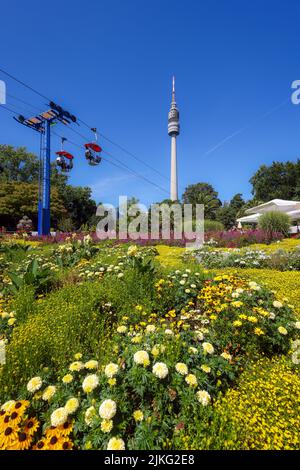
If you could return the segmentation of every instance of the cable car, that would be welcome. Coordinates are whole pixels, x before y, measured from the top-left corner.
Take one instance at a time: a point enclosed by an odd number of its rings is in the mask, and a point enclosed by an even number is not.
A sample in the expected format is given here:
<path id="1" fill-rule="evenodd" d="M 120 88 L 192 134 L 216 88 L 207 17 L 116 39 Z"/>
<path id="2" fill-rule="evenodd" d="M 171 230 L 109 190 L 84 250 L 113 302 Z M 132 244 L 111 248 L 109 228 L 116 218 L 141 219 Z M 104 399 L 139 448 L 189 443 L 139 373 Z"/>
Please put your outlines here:
<path id="1" fill-rule="evenodd" d="M 74 159 L 73 155 L 63 149 L 63 145 L 64 143 L 67 139 L 63 137 L 61 143 L 61 151 L 56 152 L 56 155 L 58 155 L 57 159 L 56 157 L 56 163 L 58 167 L 60 167 L 63 172 L 68 172 L 72 170 L 73 166 L 73 159 Z"/>
<path id="2" fill-rule="evenodd" d="M 95 142 L 92 142 L 84 144 L 86 150 L 85 151 L 85 156 L 88 161 L 89 165 L 94 166 L 98 165 L 101 161 L 102 159 L 100 155 L 102 149 L 97 143 L 98 138 L 97 133 L 97 129 L 95 128 L 90 129 L 94 132 L 95 136 Z"/>

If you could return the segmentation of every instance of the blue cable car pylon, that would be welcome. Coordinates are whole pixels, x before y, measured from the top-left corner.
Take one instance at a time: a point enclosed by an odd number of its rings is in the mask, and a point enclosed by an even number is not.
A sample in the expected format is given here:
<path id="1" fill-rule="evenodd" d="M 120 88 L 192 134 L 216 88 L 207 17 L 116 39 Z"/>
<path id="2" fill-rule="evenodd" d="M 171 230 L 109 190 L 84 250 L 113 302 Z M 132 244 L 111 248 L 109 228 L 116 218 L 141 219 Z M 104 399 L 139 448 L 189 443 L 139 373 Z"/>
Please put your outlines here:
<path id="1" fill-rule="evenodd" d="M 51 101 L 49 105 L 51 108 L 37 116 L 32 117 L 28 119 L 21 115 L 13 118 L 18 122 L 40 133 L 41 140 L 40 145 L 39 173 L 38 204 L 38 236 L 46 236 L 50 235 L 50 219 L 51 215 L 50 210 L 51 182 L 51 126 L 59 121 L 66 125 L 71 123 L 69 121 L 75 122 L 77 121 L 76 117 Z"/>

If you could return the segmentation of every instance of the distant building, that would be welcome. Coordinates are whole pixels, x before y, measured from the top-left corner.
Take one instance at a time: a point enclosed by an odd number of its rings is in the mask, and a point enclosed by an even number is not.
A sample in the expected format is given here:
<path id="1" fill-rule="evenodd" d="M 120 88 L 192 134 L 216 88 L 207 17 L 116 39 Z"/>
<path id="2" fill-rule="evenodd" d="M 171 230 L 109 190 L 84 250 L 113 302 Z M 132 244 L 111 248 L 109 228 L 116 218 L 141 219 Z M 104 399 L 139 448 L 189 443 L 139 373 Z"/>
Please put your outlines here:
<path id="1" fill-rule="evenodd" d="M 174 201 L 178 200 L 178 188 L 177 165 L 177 144 L 176 139 L 180 132 L 179 117 L 179 112 L 176 104 L 175 97 L 175 77 L 173 77 L 172 94 L 172 99 L 171 108 L 168 115 L 168 133 L 171 138 L 171 166 L 170 189 L 170 200 Z"/>
<path id="2" fill-rule="evenodd" d="M 300 230 L 300 201 L 291 201 L 279 199 L 274 199 L 270 201 L 251 208 L 245 211 L 247 215 L 243 217 L 237 219 L 238 224 L 257 224 L 260 216 L 266 212 L 275 211 L 286 213 L 290 217 L 292 225 L 291 224 L 290 233 L 298 233 Z"/>

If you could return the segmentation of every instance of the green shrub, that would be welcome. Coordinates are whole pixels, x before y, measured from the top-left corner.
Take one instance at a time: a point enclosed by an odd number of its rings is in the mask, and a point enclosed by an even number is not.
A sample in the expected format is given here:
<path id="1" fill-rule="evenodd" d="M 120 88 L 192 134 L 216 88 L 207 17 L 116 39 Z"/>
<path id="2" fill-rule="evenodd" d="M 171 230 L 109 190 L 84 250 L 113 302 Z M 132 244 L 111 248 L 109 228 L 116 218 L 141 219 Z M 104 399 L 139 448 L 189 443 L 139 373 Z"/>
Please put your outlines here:
<path id="1" fill-rule="evenodd" d="M 224 226 L 222 222 L 206 219 L 208 220 L 204 220 L 204 231 L 207 232 L 221 231 L 224 230 Z"/>
<path id="2" fill-rule="evenodd" d="M 279 233 L 283 234 L 284 236 L 288 236 L 291 223 L 290 217 L 286 214 L 281 212 L 274 211 L 270 211 L 260 216 L 258 226 L 263 230 L 268 233 L 271 240 L 273 238 L 274 234 Z"/>

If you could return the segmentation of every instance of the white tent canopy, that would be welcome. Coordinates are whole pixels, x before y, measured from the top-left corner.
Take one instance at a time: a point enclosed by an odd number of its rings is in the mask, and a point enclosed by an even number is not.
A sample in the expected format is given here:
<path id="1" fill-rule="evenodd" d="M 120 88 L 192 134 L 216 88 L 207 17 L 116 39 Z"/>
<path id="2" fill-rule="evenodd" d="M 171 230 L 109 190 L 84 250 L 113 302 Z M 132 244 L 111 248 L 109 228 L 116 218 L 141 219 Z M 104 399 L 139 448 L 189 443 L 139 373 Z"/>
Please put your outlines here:
<path id="1" fill-rule="evenodd" d="M 272 211 L 277 211 L 285 213 L 290 217 L 292 222 L 296 222 L 300 221 L 300 201 L 293 201 L 278 199 L 274 199 L 270 201 L 248 209 L 245 211 L 247 215 L 243 217 L 237 219 L 238 223 L 252 224 L 256 224 L 258 221 L 260 216 L 264 213 Z M 291 226 L 291 231 L 293 231 L 292 228 Z"/>

